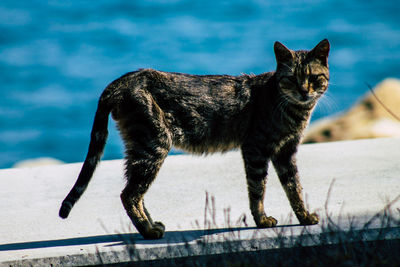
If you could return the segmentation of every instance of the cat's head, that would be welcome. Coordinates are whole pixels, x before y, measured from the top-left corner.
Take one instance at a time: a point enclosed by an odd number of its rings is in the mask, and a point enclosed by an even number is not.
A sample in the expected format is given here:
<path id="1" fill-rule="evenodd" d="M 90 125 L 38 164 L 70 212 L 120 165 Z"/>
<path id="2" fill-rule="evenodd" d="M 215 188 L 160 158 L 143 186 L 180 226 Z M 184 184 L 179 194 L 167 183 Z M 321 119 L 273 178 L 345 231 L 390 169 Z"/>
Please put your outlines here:
<path id="1" fill-rule="evenodd" d="M 315 102 L 326 90 L 328 86 L 329 78 L 328 55 L 329 55 L 330 45 L 328 40 L 324 38 L 316 47 L 309 51 L 294 51 L 289 49 L 279 42 L 275 42 L 274 46 L 274 50 L 277 62 L 277 66 L 276 75 L 278 86 L 283 93 L 288 101 L 296 104 L 305 105 Z"/>

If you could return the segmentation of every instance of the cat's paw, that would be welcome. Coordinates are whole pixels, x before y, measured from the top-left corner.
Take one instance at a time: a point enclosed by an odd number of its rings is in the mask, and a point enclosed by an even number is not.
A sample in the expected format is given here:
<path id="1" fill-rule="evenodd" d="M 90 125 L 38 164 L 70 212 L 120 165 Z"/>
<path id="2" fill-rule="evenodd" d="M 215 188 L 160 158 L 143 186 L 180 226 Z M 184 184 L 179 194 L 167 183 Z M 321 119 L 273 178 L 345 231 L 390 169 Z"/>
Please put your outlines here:
<path id="1" fill-rule="evenodd" d="M 163 232 L 165 232 L 165 227 L 163 223 L 158 221 L 157 221 L 153 223 L 153 227 L 158 227 L 156 228 L 162 229 Z"/>
<path id="2" fill-rule="evenodd" d="M 299 219 L 301 225 L 313 225 L 318 224 L 319 220 L 319 218 L 317 214 L 315 213 L 309 214 L 311 213 L 307 213 L 307 216 L 305 218 L 301 219 Z"/>
<path id="3" fill-rule="evenodd" d="M 268 228 L 275 227 L 277 224 L 277 220 L 271 216 L 267 217 L 264 214 L 258 223 L 257 221 L 256 224 L 259 229 L 260 228 Z"/>
<path id="4" fill-rule="evenodd" d="M 144 238 L 147 239 L 160 239 L 164 236 L 165 230 L 165 226 L 160 222 L 154 222 L 151 228 L 147 229 L 147 230 L 143 235 Z"/>

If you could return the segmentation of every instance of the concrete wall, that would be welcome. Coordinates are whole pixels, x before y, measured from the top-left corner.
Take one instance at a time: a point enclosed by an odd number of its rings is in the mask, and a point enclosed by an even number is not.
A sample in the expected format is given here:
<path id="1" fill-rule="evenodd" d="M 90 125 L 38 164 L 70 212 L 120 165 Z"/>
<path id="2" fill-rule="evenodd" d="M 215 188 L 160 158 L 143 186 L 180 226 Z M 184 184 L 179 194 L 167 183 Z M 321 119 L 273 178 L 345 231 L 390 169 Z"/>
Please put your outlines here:
<path id="1" fill-rule="evenodd" d="M 225 241 L 231 239 L 243 241 L 260 240 L 258 246 L 268 248 L 266 238 L 276 236 L 276 229 L 289 229 L 292 234 L 300 233 L 302 227 L 298 226 L 274 171 L 270 168 L 265 203 L 267 214 L 276 217 L 281 228 L 257 230 L 250 214 L 242 160 L 238 150 L 221 155 L 217 154 L 207 157 L 200 157 L 188 155 L 169 156 L 145 198 L 146 204 L 154 219 L 164 222 L 167 232 L 164 239 L 153 241 L 143 240 L 131 224 L 120 203 L 119 195 L 124 185 L 123 172 L 123 162 L 119 160 L 101 162 L 85 194 L 75 206 L 67 220 L 58 218 L 58 210 L 61 202 L 74 183 L 81 167 L 81 163 L 32 168 L 0 170 L 0 265 L 14 264 L 45 263 L 56 265 L 80 265 L 88 263 L 100 263 L 99 254 L 111 262 L 129 260 L 124 240 L 136 243 L 136 250 L 141 252 L 141 259 L 153 259 L 165 255 L 167 246 L 181 247 L 187 242 L 195 246 L 201 240 Z M 378 139 L 325 143 L 301 146 L 298 155 L 298 164 L 307 202 L 311 210 L 319 213 L 322 220 L 326 221 L 325 204 L 333 218 L 353 216 L 357 225 L 362 225 L 374 214 L 380 211 L 388 201 L 395 199 L 400 193 L 400 138 Z M 211 196 L 215 201 L 215 210 L 209 208 L 205 214 L 206 191 L 211 208 Z M 317 226 L 309 226 L 310 231 L 319 232 L 324 222 Z M 344 228 L 349 226 L 348 219 L 340 221 Z M 328 203 L 327 196 L 332 181 L 334 181 Z M 400 207 L 400 202 L 392 204 L 393 211 Z M 228 227 L 238 227 L 233 233 Z M 215 248 L 217 252 L 223 252 L 223 248 Z M 215 229 L 204 233 L 204 228 Z M 186 253 L 183 246 L 181 254 Z"/>

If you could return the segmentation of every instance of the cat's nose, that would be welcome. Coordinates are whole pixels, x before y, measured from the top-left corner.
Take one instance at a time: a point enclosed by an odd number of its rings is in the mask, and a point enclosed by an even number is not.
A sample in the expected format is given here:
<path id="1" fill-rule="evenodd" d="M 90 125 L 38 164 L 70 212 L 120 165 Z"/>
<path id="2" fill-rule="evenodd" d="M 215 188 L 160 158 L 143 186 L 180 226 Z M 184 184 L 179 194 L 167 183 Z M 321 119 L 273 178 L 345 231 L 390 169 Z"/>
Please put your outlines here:
<path id="1" fill-rule="evenodd" d="M 309 92 L 308 88 L 304 86 L 300 86 L 299 90 L 300 92 L 303 96 L 308 95 L 308 91 Z"/>
<path id="2" fill-rule="evenodd" d="M 304 86 L 300 86 L 299 90 L 300 96 L 301 94 L 301 99 L 304 101 L 308 101 L 310 98 L 309 92 L 308 88 Z"/>

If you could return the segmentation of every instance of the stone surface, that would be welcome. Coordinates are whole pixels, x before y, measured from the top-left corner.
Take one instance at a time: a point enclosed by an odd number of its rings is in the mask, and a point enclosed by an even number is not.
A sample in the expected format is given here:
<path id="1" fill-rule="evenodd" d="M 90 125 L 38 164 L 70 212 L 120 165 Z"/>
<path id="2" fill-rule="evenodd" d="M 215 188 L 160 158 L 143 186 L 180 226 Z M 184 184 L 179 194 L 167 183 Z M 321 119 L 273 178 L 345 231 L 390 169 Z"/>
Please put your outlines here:
<path id="1" fill-rule="evenodd" d="M 0 169 L 0 266 L 17 265 L 79 265 L 109 262 L 127 261 L 131 259 L 124 241 L 136 244 L 134 259 L 151 259 L 166 257 L 225 252 L 227 243 L 222 241 L 232 240 L 231 244 L 240 244 L 240 249 L 262 249 L 275 247 L 267 241 L 272 237 L 276 237 L 278 232 L 285 230 L 287 235 L 299 234 L 303 229 L 294 217 L 282 188 L 271 166 L 267 186 L 265 203 L 267 214 L 278 219 L 278 228 L 257 230 L 250 214 L 242 160 L 239 151 L 205 157 L 186 155 L 168 156 L 156 180 L 145 197 L 146 205 L 153 218 L 164 223 L 167 231 L 164 239 L 150 241 L 142 239 L 130 222 L 121 205 L 119 195 L 124 185 L 123 172 L 123 162 L 119 160 L 101 162 L 86 192 L 73 209 L 68 219 L 63 220 L 58 217 L 58 210 L 63 199 L 74 183 L 82 163 L 19 169 Z M 333 219 L 347 218 L 338 222 L 343 227 L 349 227 L 347 216 L 353 217 L 355 225 L 362 225 L 374 214 L 380 211 L 388 201 L 396 198 L 400 192 L 400 166 L 398 162 L 400 155 L 400 137 L 379 139 L 304 145 L 299 148 L 298 161 L 301 179 L 309 208 L 319 214 L 322 221 L 326 221 L 326 206 Z M 307 227 L 309 231 L 317 233 L 321 231 L 321 225 Z M 213 246 L 206 251 L 201 246 L 202 242 L 213 242 Z M 393 210 L 400 208 L 400 202 L 393 203 Z"/>
<path id="2" fill-rule="evenodd" d="M 321 119 L 312 123 L 306 132 L 303 141 L 305 143 L 326 142 L 331 141 L 386 137 L 400 137 L 400 80 L 396 79 L 386 79 L 374 88 L 375 97 L 370 91 L 349 110 L 343 113 L 334 116 Z M 389 109 L 395 116 L 386 110 Z"/>
<path id="3" fill-rule="evenodd" d="M 29 159 L 20 161 L 14 164 L 13 167 L 14 168 L 29 168 L 41 166 L 58 165 L 64 164 L 65 163 L 61 161 L 53 158 L 43 157 L 41 158 Z"/>

